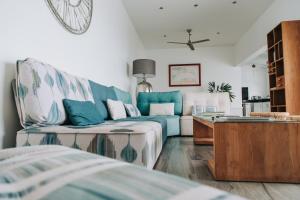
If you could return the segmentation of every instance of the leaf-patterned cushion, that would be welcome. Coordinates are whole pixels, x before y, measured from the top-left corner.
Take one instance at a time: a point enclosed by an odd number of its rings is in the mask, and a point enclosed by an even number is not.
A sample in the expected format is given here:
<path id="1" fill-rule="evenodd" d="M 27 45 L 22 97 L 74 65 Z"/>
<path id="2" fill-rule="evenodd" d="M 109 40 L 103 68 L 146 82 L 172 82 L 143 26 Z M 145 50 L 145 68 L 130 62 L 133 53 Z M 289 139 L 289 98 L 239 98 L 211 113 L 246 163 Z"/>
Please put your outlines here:
<path id="1" fill-rule="evenodd" d="M 124 104 L 127 114 L 131 117 L 137 117 L 141 116 L 141 114 L 137 107 L 135 105 L 131 104 Z"/>
<path id="2" fill-rule="evenodd" d="M 70 75 L 51 66 L 31 58 L 29 58 L 23 61 L 18 61 L 17 65 L 16 82 L 17 89 L 16 93 L 18 102 L 20 106 L 20 117 L 22 126 L 25 127 L 33 124 L 42 125 L 54 125 L 63 124 L 66 119 L 66 115 L 62 100 L 67 98 L 68 99 L 80 101 L 89 101 L 94 102 L 89 83 L 87 79 L 85 79 Z"/>

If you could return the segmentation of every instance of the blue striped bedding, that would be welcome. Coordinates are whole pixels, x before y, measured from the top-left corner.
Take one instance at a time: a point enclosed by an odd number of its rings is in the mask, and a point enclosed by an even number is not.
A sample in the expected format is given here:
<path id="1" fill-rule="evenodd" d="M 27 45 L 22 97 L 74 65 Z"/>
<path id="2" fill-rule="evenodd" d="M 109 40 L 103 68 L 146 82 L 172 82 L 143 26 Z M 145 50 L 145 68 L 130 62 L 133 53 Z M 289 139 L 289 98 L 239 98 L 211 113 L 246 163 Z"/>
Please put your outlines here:
<path id="1" fill-rule="evenodd" d="M 79 199 L 86 200 L 103 199 L 107 200 L 118 199 L 143 199 L 148 200 L 168 199 L 173 200 L 182 199 L 186 200 L 199 199 L 212 199 L 216 200 L 227 199 L 242 199 L 236 196 L 174 176 L 150 170 L 137 166 L 82 151 L 61 146 L 51 145 L 45 145 L 43 146 L 21 147 L 13 149 L 9 149 L 0 151 L 0 199 L 17 199 L 32 200 L 37 199 L 58 200 L 62 199 L 79 200 Z"/>

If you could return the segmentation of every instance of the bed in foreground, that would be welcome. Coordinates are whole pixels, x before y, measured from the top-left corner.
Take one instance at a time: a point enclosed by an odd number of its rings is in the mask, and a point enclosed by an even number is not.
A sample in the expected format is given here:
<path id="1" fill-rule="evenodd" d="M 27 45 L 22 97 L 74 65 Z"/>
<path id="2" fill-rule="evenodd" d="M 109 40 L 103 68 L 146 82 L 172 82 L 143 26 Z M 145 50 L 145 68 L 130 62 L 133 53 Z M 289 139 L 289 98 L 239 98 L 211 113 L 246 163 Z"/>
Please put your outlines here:
<path id="1" fill-rule="evenodd" d="M 240 198 L 218 190 L 205 186 L 174 176 L 169 175 L 126 163 L 82 151 L 61 146 L 51 145 L 24 147 L 4 150 L 0 151 L 0 199 L 26 199 L 30 200 L 37 199 L 70 199 L 74 200 L 81 199 L 88 200 L 99 199 L 154 199 L 242 199 Z"/>

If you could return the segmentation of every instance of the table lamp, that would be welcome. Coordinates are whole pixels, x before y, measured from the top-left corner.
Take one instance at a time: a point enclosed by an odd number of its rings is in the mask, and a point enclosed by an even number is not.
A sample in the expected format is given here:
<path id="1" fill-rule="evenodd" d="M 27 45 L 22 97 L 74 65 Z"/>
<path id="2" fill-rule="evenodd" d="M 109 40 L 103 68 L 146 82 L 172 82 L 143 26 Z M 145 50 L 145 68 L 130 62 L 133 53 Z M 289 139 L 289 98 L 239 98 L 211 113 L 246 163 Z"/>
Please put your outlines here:
<path id="1" fill-rule="evenodd" d="M 152 78 L 154 77 L 156 72 L 155 69 L 155 62 L 154 60 L 146 59 L 138 59 L 133 61 L 133 76 L 137 77 L 138 78 L 142 78 L 143 80 L 142 82 L 138 83 L 136 90 L 136 92 L 137 96 L 139 92 L 152 92 L 152 86 L 148 81 L 147 83 L 146 78 Z"/>

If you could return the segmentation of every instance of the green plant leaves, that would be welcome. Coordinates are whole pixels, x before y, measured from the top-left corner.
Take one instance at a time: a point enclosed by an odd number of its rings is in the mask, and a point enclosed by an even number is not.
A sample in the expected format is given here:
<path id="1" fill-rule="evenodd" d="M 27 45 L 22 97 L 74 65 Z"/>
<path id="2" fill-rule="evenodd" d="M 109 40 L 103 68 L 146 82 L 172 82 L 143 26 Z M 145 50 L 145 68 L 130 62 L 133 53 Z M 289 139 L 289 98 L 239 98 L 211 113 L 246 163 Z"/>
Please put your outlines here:
<path id="1" fill-rule="evenodd" d="M 224 82 L 219 85 L 217 85 L 217 87 L 215 82 L 209 82 L 208 85 L 208 89 L 209 93 L 218 93 L 218 92 L 222 93 L 226 92 L 229 93 L 230 101 L 232 102 L 235 97 L 236 97 L 232 91 L 230 90 L 232 90 L 232 86 L 228 83 L 224 83 Z"/>
<path id="2" fill-rule="evenodd" d="M 216 86 L 215 82 L 209 82 L 208 85 L 208 89 L 209 93 L 213 93 L 215 91 L 216 87 Z"/>

